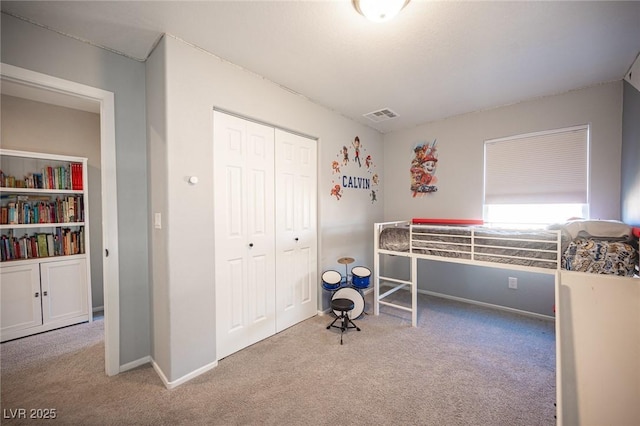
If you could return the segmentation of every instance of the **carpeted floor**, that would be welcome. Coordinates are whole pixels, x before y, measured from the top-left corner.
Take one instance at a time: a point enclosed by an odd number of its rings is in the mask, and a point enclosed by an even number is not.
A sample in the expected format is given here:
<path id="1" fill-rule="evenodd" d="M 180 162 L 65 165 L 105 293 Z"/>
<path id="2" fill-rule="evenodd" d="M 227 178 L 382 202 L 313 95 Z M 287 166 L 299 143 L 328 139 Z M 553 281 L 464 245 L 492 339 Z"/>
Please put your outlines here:
<path id="1" fill-rule="evenodd" d="M 97 321 L 1 344 L 1 395 L 3 414 L 2 424 L 151 425 L 283 425 L 387 424 L 444 425 L 555 425 L 555 342 L 553 322 L 427 296 L 419 295 L 419 323 L 417 328 L 410 327 L 409 313 L 381 306 L 381 316 L 365 315 L 356 321 L 363 331 L 348 330 L 340 347 L 339 329 L 325 330 L 331 316 L 316 316 L 220 361 L 218 367 L 172 390 L 165 389 L 152 367 L 147 365 L 111 378 L 104 375 L 103 322 Z M 18 409 L 56 409 L 56 420 L 42 421 L 7 418 Z M 366 312 L 372 312 L 371 295 L 367 295 Z"/>

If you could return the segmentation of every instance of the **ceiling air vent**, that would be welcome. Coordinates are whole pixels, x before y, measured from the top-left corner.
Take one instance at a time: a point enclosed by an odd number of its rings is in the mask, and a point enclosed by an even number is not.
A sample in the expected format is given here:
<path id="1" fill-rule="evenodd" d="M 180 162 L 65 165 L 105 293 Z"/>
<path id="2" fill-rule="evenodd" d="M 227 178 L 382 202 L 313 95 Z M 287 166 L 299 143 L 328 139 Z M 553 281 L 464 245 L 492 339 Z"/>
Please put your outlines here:
<path id="1" fill-rule="evenodd" d="M 384 121 L 398 117 L 398 114 L 388 108 L 382 109 L 365 114 L 363 116 L 374 122 L 379 122 Z"/>

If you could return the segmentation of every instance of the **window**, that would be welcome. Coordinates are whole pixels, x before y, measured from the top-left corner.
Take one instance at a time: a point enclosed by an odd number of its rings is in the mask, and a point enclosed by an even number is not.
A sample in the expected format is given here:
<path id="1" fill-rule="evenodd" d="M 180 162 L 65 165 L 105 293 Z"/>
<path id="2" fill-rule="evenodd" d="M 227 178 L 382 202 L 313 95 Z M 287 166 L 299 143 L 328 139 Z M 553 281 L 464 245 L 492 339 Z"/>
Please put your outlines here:
<path id="1" fill-rule="evenodd" d="M 485 146 L 484 219 L 487 224 L 499 226 L 543 226 L 556 222 L 563 222 L 572 217 L 588 218 L 588 143 L 589 127 L 585 125 L 550 131 L 522 135 L 486 141 Z"/>

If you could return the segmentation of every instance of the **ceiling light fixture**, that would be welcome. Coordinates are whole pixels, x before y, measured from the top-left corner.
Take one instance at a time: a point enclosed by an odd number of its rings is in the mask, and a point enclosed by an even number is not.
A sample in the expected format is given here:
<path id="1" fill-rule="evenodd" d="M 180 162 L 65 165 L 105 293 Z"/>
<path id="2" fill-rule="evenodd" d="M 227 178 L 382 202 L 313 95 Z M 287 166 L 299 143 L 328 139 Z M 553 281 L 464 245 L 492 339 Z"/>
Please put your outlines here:
<path id="1" fill-rule="evenodd" d="M 389 20 L 396 16 L 409 2 L 409 0 L 352 0 L 354 7 L 361 15 L 374 22 L 384 22 Z"/>

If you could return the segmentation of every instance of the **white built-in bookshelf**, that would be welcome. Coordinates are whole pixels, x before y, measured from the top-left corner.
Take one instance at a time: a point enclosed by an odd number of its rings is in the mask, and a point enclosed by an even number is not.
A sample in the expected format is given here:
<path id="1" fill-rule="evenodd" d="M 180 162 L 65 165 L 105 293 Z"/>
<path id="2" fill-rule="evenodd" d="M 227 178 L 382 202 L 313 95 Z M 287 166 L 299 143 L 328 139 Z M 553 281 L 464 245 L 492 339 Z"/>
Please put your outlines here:
<path id="1" fill-rule="evenodd" d="M 1 319 L 0 338 L 4 341 L 91 320 L 90 306 L 91 296 L 89 250 L 87 158 L 0 149 L 0 261 Z"/>

